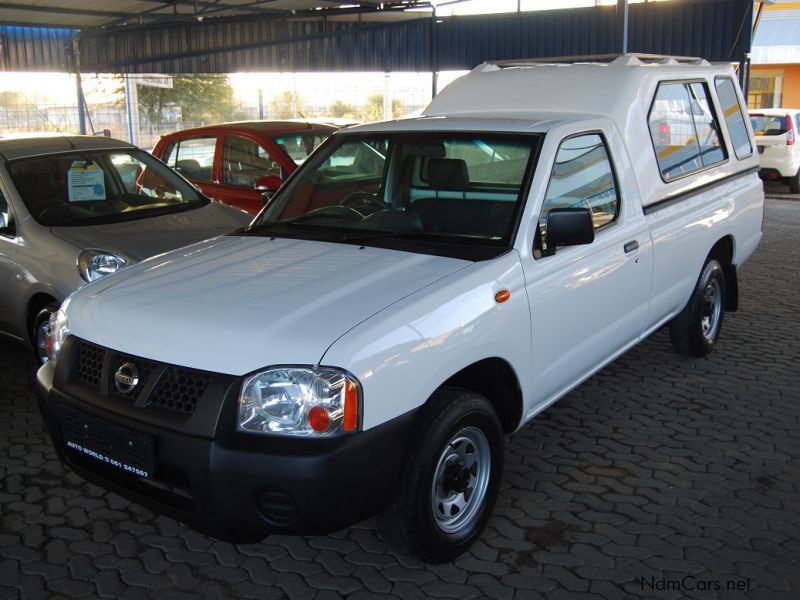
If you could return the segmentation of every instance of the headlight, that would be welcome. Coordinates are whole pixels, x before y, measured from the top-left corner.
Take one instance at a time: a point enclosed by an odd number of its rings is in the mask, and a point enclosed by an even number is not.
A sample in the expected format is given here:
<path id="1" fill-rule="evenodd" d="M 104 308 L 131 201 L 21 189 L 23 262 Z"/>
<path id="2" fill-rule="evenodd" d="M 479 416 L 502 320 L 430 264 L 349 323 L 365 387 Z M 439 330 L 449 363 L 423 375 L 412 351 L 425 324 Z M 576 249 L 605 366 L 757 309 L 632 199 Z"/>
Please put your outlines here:
<path id="1" fill-rule="evenodd" d="M 326 437 L 357 430 L 359 422 L 359 404 L 360 386 L 356 380 L 339 369 L 320 367 L 287 366 L 267 369 L 249 377 L 243 385 L 239 400 L 238 428 L 243 431 L 258 433 L 308 437 Z"/>
<path id="2" fill-rule="evenodd" d="M 46 342 L 46 350 L 49 358 L 53 361 L 57 356 L 62 347 L 65 340 L 70 334 L 67 318 L 65 312 L 66 306 L 68 302 L 65 302 L 59 310 L 50 317 L 50 330 Z"/>
<path id="3" fill-rule="evenodd" d="M 126 266 L 127 260 L 115 254 L 101 250 L 88 249 L 81 252 L 78 257 L 78 270 L 82 278 L 87 282 L 91 282 L 113 273 Z"/>

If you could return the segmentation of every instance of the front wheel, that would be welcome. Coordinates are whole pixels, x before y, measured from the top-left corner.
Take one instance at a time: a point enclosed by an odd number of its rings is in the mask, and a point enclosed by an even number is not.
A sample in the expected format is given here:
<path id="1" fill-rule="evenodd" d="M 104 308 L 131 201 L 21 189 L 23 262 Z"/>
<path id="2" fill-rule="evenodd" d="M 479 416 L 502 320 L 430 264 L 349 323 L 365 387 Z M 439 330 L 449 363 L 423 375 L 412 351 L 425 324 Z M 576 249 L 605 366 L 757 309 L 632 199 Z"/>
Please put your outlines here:
<path id="1" fill-rule="evenodd" d="M 690 357 L 703 357 L 712 351 L 720 335 L 724 313 L 725 294 L 726 290 L 724 272 L 719 262 L 714 259 L 709 259 L 704 266 L 691 297 L 683 310 L 669 324 L 670 337 L 673 345 L 678 353 Z"/>
<path id="2" fill-rule="evenodd" d="M 503 469 L 504 438 L 497 411 L 482 395 L 458 388 L 443 388 L 435 393 L 428 405 L 423 408 L 411 439 L 396 493 L 387 509 L 380 517 L 382 530 L 388 539 L 408 553 L 429 562 L 442 562 L 452 560 L 466 550 L 479 536 L 490 516 L 497 497 Z"/>
<path id="3" fill-rule="evenodd" d="M 32 333 L 32 339 L 34 343 L 34 348 L 39 364 L 45 364 L 49 359 L 47 352 L 47 338 L 50 332 L 50 318 L 54 313 L 58 311 L 59 306 L 56 304 L 49 304 L 38 312 L 34 319 Z"/>

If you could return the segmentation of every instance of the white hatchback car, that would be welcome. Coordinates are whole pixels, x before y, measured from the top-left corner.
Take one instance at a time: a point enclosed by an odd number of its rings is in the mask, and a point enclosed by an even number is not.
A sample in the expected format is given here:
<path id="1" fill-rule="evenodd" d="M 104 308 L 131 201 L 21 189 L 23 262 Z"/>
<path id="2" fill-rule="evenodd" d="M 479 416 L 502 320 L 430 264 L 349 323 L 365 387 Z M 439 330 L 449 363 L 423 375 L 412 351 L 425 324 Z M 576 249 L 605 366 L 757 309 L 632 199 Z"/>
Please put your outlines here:
<path id="1" fill-rule="evenodd" d="M 754 109 L 750 111 L 750 118 L 760 156 L 761 176 L 767 180 L 782 180 L 789 185 L 791 192 L 795 194 L 800 193 L 800 146 L 797 142 L 797 125 L 800 112 L 796 109 Z"/>
<path id="2" fill-rule="evenodd" d="M 103 137 L 50 135 L 0 139 L 0 335 L 32 344 L 42 362 L 46 360 L 45 340 L 49 329 L 49 319 L 67 295 L 87 283 L 151 256 L 229 232 L 248 223 L 251 218 L 242 211 L 210 201 L 190 183 L 149 154 L 125 142 Z"/>

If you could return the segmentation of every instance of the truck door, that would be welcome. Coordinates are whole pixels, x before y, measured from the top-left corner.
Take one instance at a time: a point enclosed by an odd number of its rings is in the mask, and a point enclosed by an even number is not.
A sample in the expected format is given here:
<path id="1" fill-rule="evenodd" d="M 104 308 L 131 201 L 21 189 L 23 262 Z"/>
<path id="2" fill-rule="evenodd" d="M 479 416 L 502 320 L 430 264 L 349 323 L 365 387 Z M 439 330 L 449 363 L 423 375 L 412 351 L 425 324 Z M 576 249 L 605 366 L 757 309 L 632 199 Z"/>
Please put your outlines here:
<path id="1" fill-rule="evenodd" d="M 652 246 L 637 194 L 634 199 L 621 187 L 605 135 L 593 132 L 566 137 L 560 143 L 538 219 L 538 229 L 533 255 L 523 262 L 529 299 L 533 332 L 533 408 L 559 396 L 638 340 L 647 319 L 652 267 L 651 263 Z M 591 210 L 596 237 L 591 244 L 558 248 L 553 254 L 547 247 L 546 216 L 551 209 L 583 207 Z"/>

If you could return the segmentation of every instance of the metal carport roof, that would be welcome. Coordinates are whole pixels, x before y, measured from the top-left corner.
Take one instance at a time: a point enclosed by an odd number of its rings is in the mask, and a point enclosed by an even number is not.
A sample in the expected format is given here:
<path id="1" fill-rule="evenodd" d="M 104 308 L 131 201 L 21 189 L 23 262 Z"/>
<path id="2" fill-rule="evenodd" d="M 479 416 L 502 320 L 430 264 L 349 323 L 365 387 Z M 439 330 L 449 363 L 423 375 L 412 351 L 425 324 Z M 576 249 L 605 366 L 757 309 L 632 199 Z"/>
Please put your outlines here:
<path id="1" fill-rule="evenodd" d="M 388 12 L 421 4 L 415 0 L 388 0 L 381 2 L 373 0 L 352 0 L 348 3 L 326 0 L 83 0 L 79 2 L 65 2 L 57 0 L 0 1 L 0 24 L 82 29 L 82 30 L 141 24 L 188 22 L 210 19 L 241 17 L 251 18 L 268 17 L 282 17 L 314 13 L 318 14 L 339 13 L 341 7 L 350 12 L 355 8 L 362 12 L 381 10 Z"/>

